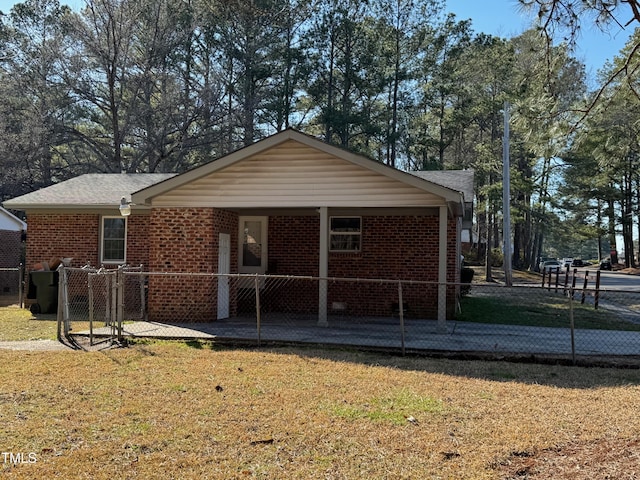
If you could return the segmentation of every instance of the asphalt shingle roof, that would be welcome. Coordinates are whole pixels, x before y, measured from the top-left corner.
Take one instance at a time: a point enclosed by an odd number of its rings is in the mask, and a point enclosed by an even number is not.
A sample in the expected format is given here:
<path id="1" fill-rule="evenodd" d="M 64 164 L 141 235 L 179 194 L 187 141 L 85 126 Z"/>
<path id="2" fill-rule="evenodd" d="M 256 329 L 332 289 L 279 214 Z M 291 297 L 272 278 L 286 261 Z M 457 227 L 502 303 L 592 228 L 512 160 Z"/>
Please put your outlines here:
<path id="1" fill-rule="evenodd" d="M 463 193 L 465 203 L 473 202 L 474 194 L 474 170 L 437 170 L 433 171 L 416 171 L 408 172 L 423 179 L 458 192 Z"/>
<path id="2" fill-rule="evenodd" d="M 4 202 L 5 207 L 18 209 L 25 206 L 113 206 L 119 204 L 121 197 L 124 196 L 130 199 L 130 194 L 175 176 L 175 174 L 124 174 L 85 174 L 68 180 L 21 196 Z"/>
<path id="3" fill-rule="evenodd" d="M 125 174 L 85 174 L 4 202 L 6 208 L 20 209 L 27 207 L 81 206 L 85 207 L 98 206 L 116 206 L 124 195 L 129 201 L 131 194 L 176 176 L 174 173 L 145 174 Z M 474 171 L 470 170 L 451 170 L 447 171 L 417 171 L 409 173 L 433 183 L 462 193 L 466 202 L 473 202 Z"/>

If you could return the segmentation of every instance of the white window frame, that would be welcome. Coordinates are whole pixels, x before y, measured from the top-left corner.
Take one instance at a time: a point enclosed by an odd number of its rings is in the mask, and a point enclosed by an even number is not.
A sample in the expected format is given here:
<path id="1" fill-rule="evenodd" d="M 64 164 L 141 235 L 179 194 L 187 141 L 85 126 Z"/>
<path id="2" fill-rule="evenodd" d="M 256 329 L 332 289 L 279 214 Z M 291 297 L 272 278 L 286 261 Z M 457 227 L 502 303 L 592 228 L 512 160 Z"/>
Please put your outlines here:
<path id="1" fill-rule="evenodd" d="M 355 253 L 359 253 L 362 249 L 362 216 L 355 216 L 343 215 L 341 216 L 331 216 L 329 219 L 329 252 Z M 359 224 L 359 231 L 343 232 L 335 231 L 332 229 L 333 219 L 338 218 L 358 219 Z M 357 248 L 334 248 L 333 245 L 334 245 L 333 238 L 339 236 L 358 236 L 358 243 Z"/>
<path id="2" fill-rule="evenodd" d="M 120 216 L 102 216 L 100 226 L 100 254 L 101 264 L 110 265 L 121 265 L 126 263 L 127 251 L 127 243 L 128 225 L 127 218 Z M 116 219 L 124 221 L 124 245 L 123 252 L 124 258 L 120 259 L 105 259 L 105 239 L 104 235 L 105 229 L 105 220 L 109 219 Z"/>

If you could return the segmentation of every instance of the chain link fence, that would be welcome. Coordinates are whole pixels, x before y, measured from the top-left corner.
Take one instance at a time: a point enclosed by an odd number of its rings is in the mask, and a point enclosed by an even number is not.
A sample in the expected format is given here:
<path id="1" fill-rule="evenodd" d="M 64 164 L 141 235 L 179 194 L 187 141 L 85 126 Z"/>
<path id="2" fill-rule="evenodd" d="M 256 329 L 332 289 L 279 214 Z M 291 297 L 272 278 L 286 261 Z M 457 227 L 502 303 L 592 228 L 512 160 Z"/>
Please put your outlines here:
<path id="1" fill-rule="evenodd" d="M 0 268 L 0 306 L 5 306 L 16 305 L 23 306 L 23 287 L 24 269 L 22 265 L 11 268 Z"/>
<path id="2" fill-rule="evenodd" d="M 507 286 L 492 283 L 446 284 L 410 281 L 256 275 L 147 272 L 129 267 L 116 270 L 62 268 L 61 275 L 59 318 L 62 335 L 73 338 L 76 343 L 93 345 L 105 341 L 114 342 L 129 338 L 151 337 L 241 342 L 260 345 L 265 342 L 287 342 L 343 345 L 391 350 L 403 354 L 410 352 L 464 355 L 468 354 L 534 356 L 575 360 L 583 357 L 609 359 L 622 356 L 640 358 L 640 292 L 598 289 L 569 284 Z M 438 297 L 448 297 L 447 320 L 438 320 Z"/>
<path id="3" fill-rule="evenodd" d="M 23 307 L 24 269 L 24 244 L 22 240 L 22 232 L 14 231 L 0 230 L 0 306 L 18 305 Z"/>

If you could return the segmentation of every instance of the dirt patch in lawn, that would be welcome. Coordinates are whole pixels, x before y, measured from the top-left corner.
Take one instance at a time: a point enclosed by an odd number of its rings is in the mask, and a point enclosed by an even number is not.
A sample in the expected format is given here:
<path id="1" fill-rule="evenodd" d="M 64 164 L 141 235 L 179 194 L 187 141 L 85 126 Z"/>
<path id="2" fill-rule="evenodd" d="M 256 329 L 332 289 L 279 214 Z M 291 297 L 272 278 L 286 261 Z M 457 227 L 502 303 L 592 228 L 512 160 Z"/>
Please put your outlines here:
<path id="1" fill-rule="evenodd" d="M 585 442 L 574 442 L 564 446 L 545 450 L 537 453 L 525 452 L 513 452 L 498 468 L 504 479 L 522 480 L 526 479 L 533 480 L 551 479 L 558 480 L 586 480 L 601 479 L 634 480 L 640 478 L 640 441 L 637 437 L 633 439 L 601 439 Z"/>

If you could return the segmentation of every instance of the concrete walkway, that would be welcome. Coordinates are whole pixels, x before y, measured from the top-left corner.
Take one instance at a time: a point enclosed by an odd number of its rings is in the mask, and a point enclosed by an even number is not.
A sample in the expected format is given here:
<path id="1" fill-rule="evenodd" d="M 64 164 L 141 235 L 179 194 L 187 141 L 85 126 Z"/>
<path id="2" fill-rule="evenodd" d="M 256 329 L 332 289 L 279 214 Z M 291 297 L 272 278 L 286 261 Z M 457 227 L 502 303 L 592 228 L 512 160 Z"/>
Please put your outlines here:
<path id="1" fill-rule="evenodd" d="M 403 333 L 397 318 L 370 319 L 330 318 L 328 327 L 318 326 L 312 317 L 283 320 L 276 318 L 262 320 L 259 333 L 255 319 L 235 318 L 200 324 L 168 324 L 153 322 L 137 322 L 123 325 L 123 336 L 135 338 L 172 338 L 177 339 L 254 342 L 291 342 L 307 344 L 327 344 L 362 347 L 374 347 L 401 351 L 404 343 L 404 350 L 430 352 L 464 352 L 570 356 L 572 352 L 571 330 L 567 328 L 536 327 L 489 324 L 449 321 L 445 332 L 439 332 L 437 322 L 429 320 L 405 320 Z M 640 356 L 640 332 L 600 330 L 576 330 L 574 337 L 576 355 L 589 356 Z M 108 334 L 111 329 L 95 329 L 94 335 Z"/>
<path id="2" fill-rule="evenodd" d="M 71 351 L 72 348 L 60 342 L 53 340 L 31 340 L 27 341 L 0 341 L 0 350 L 29 351 Z"/>

